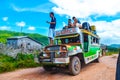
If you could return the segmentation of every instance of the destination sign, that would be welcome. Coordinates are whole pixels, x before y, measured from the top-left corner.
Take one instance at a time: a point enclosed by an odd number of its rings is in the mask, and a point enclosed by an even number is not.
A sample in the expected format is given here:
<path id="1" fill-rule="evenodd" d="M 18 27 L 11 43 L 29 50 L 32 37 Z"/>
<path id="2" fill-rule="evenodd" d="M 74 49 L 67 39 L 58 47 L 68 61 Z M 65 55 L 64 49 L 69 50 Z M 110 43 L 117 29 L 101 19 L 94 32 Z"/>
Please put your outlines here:
<path id="1" fill-rule="evenodd" d="M 78 33 L 78 28 L 70 28 L 61 30 L 55 32 L 55 36 L 66 35 L 71 34 Z"/>

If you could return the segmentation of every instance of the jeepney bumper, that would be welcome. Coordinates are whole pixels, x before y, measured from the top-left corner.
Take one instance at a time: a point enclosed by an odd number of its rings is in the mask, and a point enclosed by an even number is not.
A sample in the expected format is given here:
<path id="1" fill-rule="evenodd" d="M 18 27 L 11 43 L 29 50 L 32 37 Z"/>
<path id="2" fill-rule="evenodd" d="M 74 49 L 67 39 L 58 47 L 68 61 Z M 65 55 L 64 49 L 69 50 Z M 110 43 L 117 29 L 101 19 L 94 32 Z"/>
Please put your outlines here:
<path id="1" fill-rule="evenodd" d="M 40 63 L 44 65 L 45 64 L 68 64 L 70 59 L 69 58 L 69 57 L 65 58 L 54 58 L 53 60 L 49 59 L 44 59 L 44 58 L 39 60 Z"/>

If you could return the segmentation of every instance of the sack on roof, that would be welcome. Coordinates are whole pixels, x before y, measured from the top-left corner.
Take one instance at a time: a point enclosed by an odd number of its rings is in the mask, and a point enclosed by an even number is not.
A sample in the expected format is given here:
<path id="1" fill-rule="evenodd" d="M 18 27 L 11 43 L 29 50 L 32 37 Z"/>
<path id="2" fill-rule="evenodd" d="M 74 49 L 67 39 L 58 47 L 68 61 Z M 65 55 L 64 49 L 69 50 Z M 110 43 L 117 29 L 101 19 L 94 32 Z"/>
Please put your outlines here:
<path id="1" fill-rule="evenodd" d="M 95 25 L 91 25 L 91 30 L 94 31 L 96 30 L 96 26 Z"/>
<path id="2" fill-rule="evenodd" d="M 82 29 L 84 29 L 90 31 L 91 31 L 91 28 L 89 23 L 88 22 L 84 22 L 82 25 Z"/>

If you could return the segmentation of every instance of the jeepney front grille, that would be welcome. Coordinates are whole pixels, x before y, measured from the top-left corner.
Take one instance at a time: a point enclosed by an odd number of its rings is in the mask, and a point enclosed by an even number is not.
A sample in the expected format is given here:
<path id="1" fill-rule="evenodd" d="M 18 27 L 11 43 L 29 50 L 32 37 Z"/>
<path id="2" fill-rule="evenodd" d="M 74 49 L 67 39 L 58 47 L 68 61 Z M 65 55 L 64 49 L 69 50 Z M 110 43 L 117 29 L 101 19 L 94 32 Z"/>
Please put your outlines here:
<path id="1" fill-rule="evenodd" d="M 55 52 L 52 52 L 48 53 L 43 53 L 40 57 L 41 61 L 49 62 L 53 62 L 55 57 Z"/>
<path id="2" fill-rule="evenodd" d="M 50 51 L 59 51 L 60 50 L 60 46 L 54 46 L 52 47 L 48 47 L 47 50 Z"/>
<path id="3" fill-rule="evenodd" d="M 67 52 L 65 51 L 67 51 L 67 47 L 66 46 L 62 46 L 56 45 L 58 46 L 54 46 L 46 47 L 43 57 L 49 59 L 53 60 L 53 58 L 63 58 L 67 56 Z"/>

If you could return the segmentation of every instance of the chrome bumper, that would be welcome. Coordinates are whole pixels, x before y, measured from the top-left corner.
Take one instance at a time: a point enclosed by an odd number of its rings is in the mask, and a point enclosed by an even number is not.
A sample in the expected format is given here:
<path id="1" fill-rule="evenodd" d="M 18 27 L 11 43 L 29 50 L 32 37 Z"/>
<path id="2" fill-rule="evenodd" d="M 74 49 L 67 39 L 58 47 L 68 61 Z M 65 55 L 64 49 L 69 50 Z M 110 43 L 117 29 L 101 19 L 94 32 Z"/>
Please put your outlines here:
<path id="1" fill-rule="evenodd" d="M 42 59 L 40 62 L 43 64 L 68 64 L 70 60 L 68 56 L 67 58 L 54 58 L 52 62 L 50 59 Z"/>

